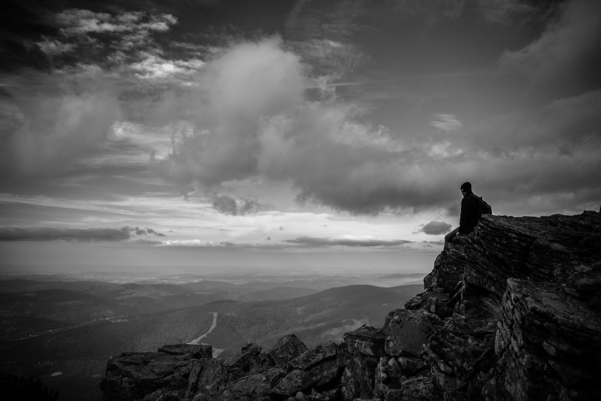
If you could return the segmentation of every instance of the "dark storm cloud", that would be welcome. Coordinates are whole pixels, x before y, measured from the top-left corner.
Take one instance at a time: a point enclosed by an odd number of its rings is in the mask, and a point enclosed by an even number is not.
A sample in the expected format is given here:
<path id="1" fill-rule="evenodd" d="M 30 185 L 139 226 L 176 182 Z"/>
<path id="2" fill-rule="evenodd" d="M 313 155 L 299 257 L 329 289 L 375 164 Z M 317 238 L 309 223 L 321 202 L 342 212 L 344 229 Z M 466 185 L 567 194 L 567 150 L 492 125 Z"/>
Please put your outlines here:
<path id="1" fill-rule="evenodd" d="M 439 235 L 444 234 L 450 231 L 452 225 L 444 222 L 432 221 L 420 227 L 417 232 L 422 232 L 429 235 Z"/>
<path id="2" fill-rule="evenodd" d="M 598 88 L 601 83 L 601 77 L 599 73 L 601 69 L 601 1 L 575 0 L 567 3 L 563 8 L 559 18 L 550 21 L 545 31 L 539 38 L 520 50 L 506 52 L 501 59 L 501 67 L 507 70 L 515 70 L 527 74 L 533 82 L 539 85 L 545 90 L 553 89 L 564 93 L 573 94 L 580 91 Z"/>
<path id="3" fill-rule="evenodd" d="M 137 239 L 137 243 L 149 239 L 140 237 L 158 237 L 165 236 L 151 229 L 141 229 L 137 227 L 131 227 L 125 226 L 120 229 L 102 228 L 75 229 L 67 228 L 31 227 L 26 228 L 6 227 L 0 227 L 0 241 L 71 241 L 94 242 L 116 242 Z"/>
<path id="4" fill-rule="evenodd" d="M 306 237 L 301 237 L 285 241 L 294 244 L 313 246 L 339 246 L 362 247 L 392 247 L 410 243 L 413 241 L 399 240 L 382 240 L 367 238 L 328 238 Z"/>

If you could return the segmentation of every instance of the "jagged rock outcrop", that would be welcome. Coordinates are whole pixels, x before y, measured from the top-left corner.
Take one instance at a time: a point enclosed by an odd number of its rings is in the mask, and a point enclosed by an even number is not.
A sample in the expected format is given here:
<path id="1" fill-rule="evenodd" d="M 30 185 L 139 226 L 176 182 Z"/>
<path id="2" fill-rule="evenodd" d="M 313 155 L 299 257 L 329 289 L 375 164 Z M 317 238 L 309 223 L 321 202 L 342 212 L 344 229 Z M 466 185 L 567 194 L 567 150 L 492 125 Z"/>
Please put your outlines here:
<path id="1" fill-rule="evenodd" d="M 601 315 L 581 300 L 566 293 L 566 288 L 552 283 L 534 283 L 530 281 L 517 279 L 508 279 L 508 288 L 504 298 L 502 315 L 498 327 L 495 350 L 506 373 L 501 377 L 508 392 L 516 399 L 523 400 L 536 398 L 540 393 L 556 399 L 601 399 L 601 327 Z"/>
<path id="2" fill-rule="evenodd" d="M 156 353 L 126 353 L 110 359 L 102 386 L 105 401 L 150 400 L 298 400 L 437 400 L 568 401 L 601 399 L 601 286 L 601 213 L 587 212 L 576 216 L 522 217 L 484 216 L 472 234 L 460 237 L 437 257 L 433 270 L 424 280 L 424 291 L 399 309 L 390 312 L 382 329 L 365 326 L 345 334 L 342 343 L 326 343 L 309 350 L 295 335 L 284 336 L 272 349 L 266 351 L 256 344 L 248 344 L 231 360 L 212 359 L 210 346 L 164 346 Z"/>
<path id="3" fill-rule="evenodd" d="M 134 400 L 143 400 L 147 401 L 156 400 L 159 396 L 163 399 L 179 399 L 184 397 L 190 375 L 197 355 L 202 354 L 198 345 L 199 351 L 180 354 L 176 354 L 160 352 L 152 353 L 129 352 L 110 359 L 107 364 L 106 376 L 101 384 L 101 388 L 104 393 L 104 399 L 117 401 Z"/>

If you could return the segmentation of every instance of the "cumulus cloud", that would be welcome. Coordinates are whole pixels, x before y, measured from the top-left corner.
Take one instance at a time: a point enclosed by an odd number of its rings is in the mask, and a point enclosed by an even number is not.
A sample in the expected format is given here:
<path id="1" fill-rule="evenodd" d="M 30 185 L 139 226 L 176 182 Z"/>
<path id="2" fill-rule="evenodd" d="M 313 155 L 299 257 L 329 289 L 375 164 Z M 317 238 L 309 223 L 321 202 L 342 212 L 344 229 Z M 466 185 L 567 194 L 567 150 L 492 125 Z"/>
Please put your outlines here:
<path id="1" fill-rule="evenodd" d="M 204 63 L 203 61 L 198 59 L 182 60 L 166 60 L 159 56 L 152 54 L 146 54 L 144 58 L 141 61 L 130 64 L 129 68 L 133 69 L 138 77 L 151 79 L 164 78 L 176 75 L 189 75 L 195 73 L 203 67 Z"/>
<path id="2" fill-rule="evenodd" d="M 198 184 L 206 188 L 258 176 L 271 181 L 291 182 L 297 189 L 299 202 L 314 202 L 353 213 L 373 214 L 391 209 L 410 211 L 453 207 L 457 202 L 457 188 L 463 181 L 472 181 L 477 191 L 493 204 L 518 202 L 540 211 L 570 204 L 582 207 L 599 196 L 601 190 L 594 176 L 601 160 L 594 152 L 601 137 L 599 110 L 601 106 L 601 97 L 597 91 L 557 100 L 537 110 L 495 118 L 467 128 L 452 114 L 437 114 L 431 124 L 444 132 L 453 132 L 454 136 L 436 141 L 400 135 L 382 127 L 374 127 L 361 122 L 361 110 L 355 105 L 336 98 L 311 100 L 304 89 L 312 84 L 298 56 L 283 49 L 280 42 L 274 39 L 236 45 L 206 65 L 197 78 L 198 91 L 190 97 L 172 101 L 172 109 L 188 108 L 188 113 L 197 117 L 192 129 L 175 134 L 173 152 L 159 162 L 159 166 L 164 176 L 183 185 Z M 546 196 L 546 202 L 540 202 L 539 196 Z M 574 192 L 579 187 L 587 190 Z"/>
<path id="3" fill-rule="evenodd" d="M 237 205 L 235 199 L 226 195 L 219 195 L 214 197 L 212 203 L 214 208 L 218 211 L 224 214 L 231 215 L 237 215 Z"/>
<path id="4" fill-rule="evenodd" d="M 146 240 L 150 237 L 162 237 L 163 235 L 151 229 L 141 229 L 138 227 L 131 227 L 125 226 L 120 229 L 104 228 L 89 228 L 85 229 L 63 228 L 37 227 L 17 228 L 19 227 L 0 227 L 0 241 L 71 241 L 94 242 L 119 242 L 134 239 L 138 242 Z"/>
<path id="5" fill-rule="evenodd" d="M 273 206 L 261 203 L 255 200 L 238 199 L 225 195 L 219 195 L 213 198 L 213 207 L 221 213 L 231 215 L 240 215 L 240 216 L 257 214 L 257 213 L 265 211 L 274 210 Z"/>
<path id="6" fill-rule="evenodd" d="M 445 234 L 450 231 L 452 225 L 445 222 L 432 221 L 420 227 L 417 232 L 422 232 L 429 235 L 438 235 Z"/>
<path id="7" fill-rule="evenodd" d="M 362 247 L 392 247 L 411 243 L 411 241 L 401 240 L 382 240 L 373 238 L 369 236 L 352 236 L 348 236 L 332 237 L 328 238 L 310 237 L 301 237 L 285 241 L 289 243 L 316 247 L 329 246 L 339 246 Z"/>
<path id="8" fill-rule="evenodd" d="M 44 36 L 36 43 L 38 47 L 47 57 L 52 68 L 74 67 L 80 64 L 93 64 L 108 69 L 115 69 L 122 73 L 132 72 L 136 77 L 150 79 L 180 78 L 193 72 L 202 66 L 198 48 L 182 48 L 177 52 L 178 59 L 164 58 L 164 53 L 169 50 L 169 41 L 157 40 L 158 35 L 166 34 L 177 21 L 175 17 L 169 14 L 142 11 L 105 13 L 81 9 L 68 9 L 53 15 L 54 24 L 60 29 L 55 37 Z"/>
<path id="9" fill-rule="evenodd" d="M 110 33 L 130 31 L 156 31 L 163 32 L 168 30 L 170 26 L 176 23 L 177 19 L 171 15 L 167 14 L 149 15 L 143 12 L 128 12 L 116 15 L 81 9 L 69 9 L 56 14 L 56 19 L 64 35 L 78 35 L 90 33 Z"/>
<path id="10" fill-rule="evenodd" d="M 437 205 L 443 193 L 451 193 L 451 185 L 444 180 L 445 165 L 440 163 L 446 156 L 437 155 L 434 161 L 429 155 L 431 149 L 397 140 L 383 127 L 374 128 L 358 121 L 355 105 L 334 100 L 312 101 L 306 98 L 304 89 L 309 83 L 302 64 L 296 55 L 282 49 L 278 40 L 267 40 L 257 43 L 246 43 L 235 46 L 218 58 L 207 63 L 198 80 L 200 88 L 198 97 L 184 100 L 180 104 L 192 105 L 197 118 L 193 132 L 176 136 L 173 153 L 159 163 L 164 175 L 183 184 L 198 183 L 208 188 L 232 180 L 244 179 L 258 175 L 274 181 L 291 181 L 299 190 L 299 200 L 316 202 L 355 213 L 375 213 L 390 208 L 426 209 Z M 424 161 L 432 161 L 433 165 L 425 166 Z M 442 175 L 434 176 L 433 171 L 440 171 Z"/>
<path id="11" fill-rule="evenodd" d="M 375 128 L 360 122 L 360 112 L 354 105 L 338 99 L 309 100 L 304 89 L 310 82 L 298 57 L 282 48 L 277 40 L 239 44 L 206 65 L 198 80 L 201 94 L 184 101 L 198 117 L 193 128 L 184 134 L 176 135 L 172 154 L 162 159 L 159 166 L 166 177 L 186 185 L 195 184 L 210 188 L 227 182 L 260 176 L 268 180 L 290 182 L 297 188 L 299 202 L 314 202 L 353 213 L 373 214 L 390 209 L 414 211 L 436 208 L 451 208 L 457 201 L 457 188 L 462 181 L 473 181 L 481 195 L 494 203 L 498 200 L 510 203 L 519 198 L 533 204 L 537 196 L 547 194 L 552 204 L 568 198 L 560 189 L 582 185 L 590 190 L 575 195 L 581 205 L 596 197 L 600 189 L 592 175 L 599 165 L 599 158 L 588 148 L 578 147 L 585 139 L 591 147 L 598 143 L 599 132 L 591 129 L 599 124 L 599 94 L 595 92 L 576 97 L 557 100 L 535 111 L 490 120 L 468 129 L 452 114 L 437 114 L 431 124 L 446 132 L 455 132 L 453 137 L 440 141 L 407 139 L 382 127 Z M 521 191 L 518 197 L 511 195 L 517 188 Z"/>
<path id="12" fill-rule="evenodd" d="M 521 49 L 513 51 L 507 51 L 500 60 L 501 67 L 507 70 L 517 70 L 526 74 L 537 84 L 550 86 L 555 89 L 560 89 L 572 94 L 576 91 L 585 89 L 598 88 L 601 81 L 598 72 L 601 68 L 601 2 L 585 0 L 577 0 L 566 3 L 559 18 L 550 22 L 546 30 L 538 39 Z"/>
<path id="13" fill-rule="evenodd" d="M 47 55 L 51 56 L 55 56 L 60 55 L 71 52 L 75 47 L 75 45 L 68 43 L 64 43 L 58 40 L 54 40 L 49 38 L 44 38 L 44 40 L 40 42 L 36 42 L 41 51 Z"/>

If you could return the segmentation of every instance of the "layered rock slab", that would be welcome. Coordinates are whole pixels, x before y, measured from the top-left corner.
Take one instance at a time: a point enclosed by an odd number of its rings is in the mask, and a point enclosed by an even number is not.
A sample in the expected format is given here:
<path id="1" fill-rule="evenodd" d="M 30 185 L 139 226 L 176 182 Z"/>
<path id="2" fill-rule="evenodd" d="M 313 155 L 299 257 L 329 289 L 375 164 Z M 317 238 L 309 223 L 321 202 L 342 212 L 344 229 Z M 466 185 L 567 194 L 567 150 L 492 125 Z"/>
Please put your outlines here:
<path id="1" fill-rule="evenodd" d="M 577 297 L 583 290 L 590 295 L 594 289 L 601 290 L 601 214 L 594 212 L 585 212 L 575 216 L 567 216 L 557 215 L 541 217 L 529 217 L 483 216 L 473 233 L 469 237 L 465 249 L 466 260 L 464 274 L 465 281 L 501 296 L 507 288 L 507 278 L 515 278 L 540 282 L 553 282 L 567 287 Z"/>
<path id="2" fill-rule="evenodd" d="M 183 397 L 188 384 L 188 378 L 195 360 L 191 354 L 177 355 L 172 355 L 161 353 L 135 353 L 124 353 L 120 356 L 111 358 L 107 364 L 106 376 L 101 384 L 101 388 L 104 393 L 103 400 L 120 401 L 141 400 L 154 392 L 158 398 L 159 394 L 168 393 L 174 396 Z"/>
<path id="3" fill-rule="evenodd" d="M 601 316 L 579 299 L 566 294 L 564 287 L 550 283 L 534 283 L 526 280 L 508 279 L 508 289 L 503 300 L 502 316 L 499 322 L 495 346 L 496 353 L 500 356 L 504 371 L 503 378 L 505 387 L 515 400 L 545 400 L 550 397 L 564 400 L 579 399 L 601 399 L 601 388 L 598 381 L 601 376 Z"/>

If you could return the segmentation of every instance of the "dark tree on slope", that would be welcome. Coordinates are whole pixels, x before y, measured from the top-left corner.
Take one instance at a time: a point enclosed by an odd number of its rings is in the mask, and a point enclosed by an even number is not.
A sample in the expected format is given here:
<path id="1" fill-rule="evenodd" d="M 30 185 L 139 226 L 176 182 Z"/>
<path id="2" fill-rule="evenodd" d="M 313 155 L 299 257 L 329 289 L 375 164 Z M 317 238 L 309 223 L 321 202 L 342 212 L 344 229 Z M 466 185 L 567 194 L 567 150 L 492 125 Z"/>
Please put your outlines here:
<path id="1" fill-rule="evenodd" d="M 19 376 L 0 372 L 0 392 L 3 400 L 10 401 L 57 401 L 59 393 L 58 392 L 43 385 L 39 379 L 35 380 L 32 375 L 27 379 Z"/>

